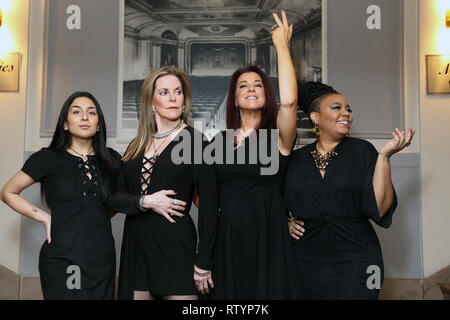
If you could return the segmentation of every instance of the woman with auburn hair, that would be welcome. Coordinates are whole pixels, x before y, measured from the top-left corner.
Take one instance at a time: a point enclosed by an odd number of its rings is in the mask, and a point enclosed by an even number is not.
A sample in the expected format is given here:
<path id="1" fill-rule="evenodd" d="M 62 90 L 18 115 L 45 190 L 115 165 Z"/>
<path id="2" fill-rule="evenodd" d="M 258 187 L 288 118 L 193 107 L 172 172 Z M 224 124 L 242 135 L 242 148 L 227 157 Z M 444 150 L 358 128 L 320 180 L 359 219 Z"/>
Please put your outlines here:
<path id="1" fill-rule="evenodd" d="M 109 201 L 112 208 L 127 215 L 125 222 L 122 246 L 119 280 L 119 299 L 149 300 L 159 295 L 165 299 L 197 299 L 197 291 L 204 294 L 209 292 L 209 286 L 214 286 L 211 275 L 212 261 L 212 251 L 215 237 L 217 214 L 217 198 L 214 167 L 203 162 L 194 163 L 194 136 L 199 135 L 202 144 L 202 134 L 188 125 L 188 117 L 192 102 L 189 80 L 186 74 L 177 68 L 171 66 L 161 68 L 151 73 L 146 79 L 142 88 L 142 103 L 137 136 L 126 149 L 116 194 Z M 197 251 L 197 233 L 192 219 L 189 214 L 195 188 L 198 192 L 200 205 L 198 222 L 199 242 Z M 178 161 L 175 148 L 179 139 L 191 149 L 182 151 L 190 155 L 188 161 Z"/>
<path id="2" fill-rule="evenodd" d="M 274 13 L 277 28 L 272 28 L 272 39 L 278 55 L 278 77 L 280 92 L 280 107 L 278 112 L 274 92 L 266 74 L 256 66 L 250 66 L 236 71 L 231 78 L 227 101 L 227 128 L 235 130 L 234 135 L 222 134 L 215 137 L 216 141 L 222 138 L 224 151 L 222 164 L 215 164 L 219 189 L 219 222 L 215 252 L 215 265 L 213 272 L 215 287 L 211 295 L 211 299 L 296 299 L 301 296 L 297 279 L 295 261 L 291 252 L 285 214 L 281 194 L 281 188 L 289 157 L 296 138 L 297 90 L 295 73 L 289 50 L 289 42 L 292 36 L 292 27 L 288 23 L 285 10 L 282 10 L 282 20 Z M 263 175 L 265 165 L 260 152 L 264 144 L 270 152 L 270 159 L 280 165 L 274 173 Z M 273 141 L 264 134 L 270 129 L 278 129 L 279 133 Z M 234 144 L 231 157 L 235 160 L 233 164 L 227 163 L 230 150 L 225 146 Z M 245 163 L 239 164 L 236 159 L 245 151 Z"/>
<path id="3" fill-rule="evenodd" d="M 106 148 L 106 128 L 103 113 L 97 100 L 89 92 L 75 92 L 66 99 L 60 112 L 56 128 L 50 145 L 31 155 L 20 171 L 7 182 L 1 192 L 1 199 L 17 212 L 43 224 L 46 229 L 46 240 L 42 246 L 39 257 L 39 272 L 44 299 L 70 300 L 87 299 L 114 299 L 114 293 L 116 265 L 114 242 L 112 234 L 109 209 L 106 205 L 107 199 L 114 191 L 120 167 L 120 155 L 112 149 Z M 50 210 L 50 214 L 30 203 L 20 195 L 22 191 L 37 182 L 41 182 L 41 191 Z"/>

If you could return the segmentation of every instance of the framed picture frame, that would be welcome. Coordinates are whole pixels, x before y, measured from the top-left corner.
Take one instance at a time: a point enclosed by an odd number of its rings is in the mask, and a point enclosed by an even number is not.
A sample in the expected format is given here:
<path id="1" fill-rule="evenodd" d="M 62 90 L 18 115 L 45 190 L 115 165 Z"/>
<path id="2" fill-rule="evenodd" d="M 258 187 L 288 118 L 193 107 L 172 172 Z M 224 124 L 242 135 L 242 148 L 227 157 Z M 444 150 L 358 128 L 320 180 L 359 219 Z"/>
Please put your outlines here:
<path id="1" fill-rule="evenodd" d="M 21 53 L 17 52 L 10 53 L 0 54 L 0 92 L 18 92 L 19 90 L 20 61 L 20 54 Z"/>
<path id="2" fill-rule="evenodd" d="M 281 8 L 286 10 L 289 23 L 294 25 L 294 32 L 291 42 L 291 53 L 298 80 L 326 81 L 326 36 L 322 23 L 326 20 L 325 2 L 320 0 L 283 2 L 276 0 L 236 1 L 215 1 L 210 3 L 201 1 L 173 1 L 166 3 L 155 0 L 125 0 L 123 5 L 122 72 L 122 96 L 119 101 L 118 112 L 118 142 L 129 142 L 136 134 L 140 109 L 140 89 L 145 78 L 153 71 L 165 65 L 174 65 L 185 71 L 190 78 L 193 101 L 190 118 L 195 127 L 208 135 L 208 130 L 214 131 L 226 129 L 225 120 L 225 109 L 228 84 L 231 75 L 236 69 L 252 64 L 257 65 L 266 72 L 272 83 L 278 100 L 278 91 L 276 50 L 273 46 L 270 31 L 274 23 L 272 13 L 275 11 L 281 14 Z M 307 115 L 299 110 L 297 116 L 298 136 L 313 138 L 312 125 Z"/>
<path id="3" fill-rule="evenodd" d="M 426 66 L 427 88 L 427 94 L 434 95 L 439 95 L 450 94 L 450 55 L 426 55 Z"/>

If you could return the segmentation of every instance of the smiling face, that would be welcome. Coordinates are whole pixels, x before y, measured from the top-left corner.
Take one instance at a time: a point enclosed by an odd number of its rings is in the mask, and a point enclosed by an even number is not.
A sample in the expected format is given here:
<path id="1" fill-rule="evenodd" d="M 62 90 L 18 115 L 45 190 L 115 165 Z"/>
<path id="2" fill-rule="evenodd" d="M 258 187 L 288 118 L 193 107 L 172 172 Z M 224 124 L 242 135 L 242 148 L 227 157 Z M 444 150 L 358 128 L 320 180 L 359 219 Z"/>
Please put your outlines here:
<path id="1" fill-rule="evenodd" d="M 352 111 L 345 97 L 339 94 L 331 94 L 324 97 L 320 103 L 320 112 L 311 112 L 311 118 L 314 123 L 319 125 L 320 134 L 321 136 L 325 135 L 337 139 L 341 139 L 349 134 L 353 120 Z"/>
<path id="2" fill-rule="evenodd" d="M 96 134 L 98 127 L 99 123 L 99 119 L 97 109 L 93 101 L 86 97 L 77 97 L 72 103 L 69 108 L 67 118 L 65 122 L 65 126 L 72 136 L 83 139 L 90 139 Z"/>
<path id="3" fill-rule="evenodd" d="M 184 98 L 183 89 L 182 85 L 180 81 L 176 76 L 172 75 L 165 75 L 158 79 L 155 84 L 155 88 L 154 93 L 152 99 L 152 104 L 155 108 L 157 115 L 168 120 L 174 121 L 175 120 L 180 119 L 183 111 Z"/>
<path id="4" fill-rule="evenodd" d="M 263 83 L 260 75 L 254 72 L 248 72 L 242 74 L 237 81 L 236 90 L 235 105 L 242 109 L 247 110 L 259 110 L 263 108 L 265 104 L 265 91 Z"/>

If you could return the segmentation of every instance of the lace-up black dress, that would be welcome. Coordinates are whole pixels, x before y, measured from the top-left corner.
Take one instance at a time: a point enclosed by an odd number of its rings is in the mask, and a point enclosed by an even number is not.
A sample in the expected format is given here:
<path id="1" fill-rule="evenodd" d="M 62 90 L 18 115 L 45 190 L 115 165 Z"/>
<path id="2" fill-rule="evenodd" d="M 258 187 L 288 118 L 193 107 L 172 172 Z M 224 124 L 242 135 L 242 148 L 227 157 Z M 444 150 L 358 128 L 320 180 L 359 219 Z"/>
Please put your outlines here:
<path id="1" fill-rule="evenodd" d="M 329 162 L 323 179 L 311 153 L 316 149 L 316 142 L 293 152 L 287 173 L 284 188 L 284 197 L 287 210 L 291 211 L 294 218 L 304 221 L 305 234 L 300 240 L 290 239 L 294 245 L 304 299 L 377 299 L 384 276 L 382 253 L 378 239 L 369 219 L 385 228 L 390 226 L 397 203 L 395 192 L 392 205 L 383 217 L 379 217 L 373 185 L 373 176 L 378 154 L 377 150 L 367 141 L 346 137 L 334 149 L 337 154 Z"/>
<path id="2" fill-rule="evenodd" d="M 212 256 L 217 222 L 217 197 L 215 173 L 213 165 L 207 165 L 201 160 L 197 163 L 194 158 L 196 153 L 203 150 L 208 142 L 202 141 L 202 133 L 188 126 L 181 130 L 159 155 L 156 160 L 145 158 L 143 152 L 136 158 L 123 164 L 116 193 L 108 203 L 117 211 L 127 214 L 125 221 L 121 254 L 118 298 L 126 300 L 133 299 L 134 291 L 148 291 L 154 296 L 181 295 L 198 295 L 193 278 L 194 264 L 203 269 L 211 269 L 213 264 Z M 183 217 L 171 216 L 177 222 L 173 224 L 163 216 L 151 210 L 143 212 L 139 210 L 139 200 L 142 194 L 152 194 L 162 190 L 174 190 L 177 194 L 169 197 L 187 202 Z M 194 189 L 198 189 L 199 199 L 198 224 L 199 241 L 197 250 L 197 234 L 194 223 L 189 213 L 191 207 Z M 174 163 L 172 156 L 173 149 L 185 145 L 186 149 L 176 153 L 182 155 L 191 154 L 178 164 Z M 197 142 L 200 148 L 194 148 Z M 194 144 L 195 136 L 199 138 Z"/>
<path id="3" fill-rule="evenodd" d="M 64 151 L 59 152 L 43 149 L 32 155 L 24 164 L 22 171 L 45 186 L 47 204 L 51 212 L 51 243 L 45 241 L 41 249 L 39 257 L 39 268 L 42 290 L 45 299 L 114 299 L 115 271 L 115 249 L 108 209 L 105 205 L 102 187 L 103 182 L 96 156 L 89 156 L 85 163 L 81 158 Z M 121 159 L 118 153 L 109 148 L 115 157 Z M 90 180 L 87 173 L 91 175 Z"/>

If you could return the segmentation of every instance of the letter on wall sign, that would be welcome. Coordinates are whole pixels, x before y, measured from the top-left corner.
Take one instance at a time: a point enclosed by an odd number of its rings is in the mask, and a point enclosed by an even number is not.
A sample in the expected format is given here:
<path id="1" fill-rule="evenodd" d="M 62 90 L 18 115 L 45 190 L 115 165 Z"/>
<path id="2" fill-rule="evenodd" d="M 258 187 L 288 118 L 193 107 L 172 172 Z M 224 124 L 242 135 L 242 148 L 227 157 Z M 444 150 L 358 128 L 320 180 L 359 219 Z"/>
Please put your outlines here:
<path id="1" fill-rule="evenodd" d="M 379 6 L 377 5 L 372 5 L 367 8 L 367 14 L 371 14 L 370 15 L 367 19 L 367 28 L 370 30 L 381 29 L 381 10 Z"/>
<path id="2" fill-rule="evenodd" d="M 66 13 L 69 15 L 66 22 L 67 29 L 72 30 L 76 29 L 80 30 L 81 28 L 81 10 L 79 6 L 77 5 L 71 5 L 67 7 Z"/>

